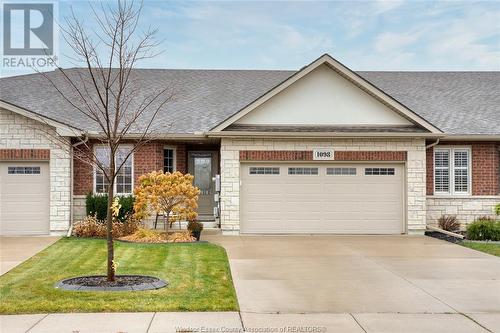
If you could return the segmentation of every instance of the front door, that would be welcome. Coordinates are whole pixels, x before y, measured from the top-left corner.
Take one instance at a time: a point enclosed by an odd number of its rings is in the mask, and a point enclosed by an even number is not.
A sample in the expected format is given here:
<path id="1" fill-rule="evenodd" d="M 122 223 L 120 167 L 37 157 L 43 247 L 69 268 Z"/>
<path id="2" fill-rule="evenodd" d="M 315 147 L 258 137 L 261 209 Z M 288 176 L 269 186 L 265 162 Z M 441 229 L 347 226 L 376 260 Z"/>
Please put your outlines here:
<path id="1" fill-rule="evenodd" d="M 218 153 L 215 151 L 191 151 L 189 155 L 188 169 L 190 174 L 194 175 L 194 185 L 200 189 L 200 192 L 198 204 L 198 214 L 201 216 L 213 216 L 213 208 L 215 205 L 214 198 L 215 188 L 212 179 L 217 173 Z"/>

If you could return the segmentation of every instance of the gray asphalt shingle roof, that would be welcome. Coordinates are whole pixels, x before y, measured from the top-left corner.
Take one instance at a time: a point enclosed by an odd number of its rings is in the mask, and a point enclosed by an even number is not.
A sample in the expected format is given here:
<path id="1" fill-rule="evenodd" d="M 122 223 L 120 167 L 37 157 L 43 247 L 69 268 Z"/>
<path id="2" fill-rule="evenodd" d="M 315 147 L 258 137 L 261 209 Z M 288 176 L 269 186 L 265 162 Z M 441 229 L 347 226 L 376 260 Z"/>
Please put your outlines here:
<path id="1" fill-rule="evenodd" d="M 184 70 L 134 69 L 133 82 L 139 89 L 136 94 L 146 96 L 156 89 L 172 85 L 176 91 L 175 100 L 167 104 L 157 116 L 155 123 L 159 131 L 178 134 L 190 134 L 207 131 L 237 112 L 251 102 L 296 72 L 293 71 L 247 70 Z M 467 134 L 500 135 L 500 72 L 357 72 L 364 78 L 448 134 Z M 0 79 L 0 100 L 10 103 L 47 117 L 84 130 L 96 130 L 95 125 L 70 106 L 41 74 L 27 75 Z M 65 85 L 60 72 L 56 71 L 47 74 L 64 89 Z M 70 69 L 68 73 L 76 73 L 77 69 Z"/>

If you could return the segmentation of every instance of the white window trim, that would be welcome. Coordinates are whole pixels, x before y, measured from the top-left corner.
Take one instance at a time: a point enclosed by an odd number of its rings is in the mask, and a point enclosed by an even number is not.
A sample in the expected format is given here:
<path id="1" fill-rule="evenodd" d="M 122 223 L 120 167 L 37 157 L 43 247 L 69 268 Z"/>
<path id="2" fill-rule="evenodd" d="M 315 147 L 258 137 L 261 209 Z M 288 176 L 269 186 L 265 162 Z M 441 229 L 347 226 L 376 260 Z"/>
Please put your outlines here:
<path id="1" fill-rule="evenodd" d="M 472 149 L 468 146 L 440 146 L 434 149 L 433 154 L 433 185 L 434 195 L 439 196 L 470 196 L 472 192 Z M 435 157 L 435 151 L 447 151 L 449 154 L 449 192 L 440 192 L 436 191 L 436 181 L 435 172 L 436 168 Z M 454 155 L 455 151 L 467 151 L 468 155 L 468 166 L 467 164 L 468 176 L 467 182 L 468 192 L 463 192 L 455 191 L 455 157 Z"/>
<path id="2" fill-rule="evenodd" d="M 165 168 L 164 161 L 164 151 L 165 149 L 169 149 L 173 150 L 173 172 L 176 172 L 177 170 L 177 148 L 174 146 L 164 146 L 162 152 L 162 157 L 163 155 L 162 161 L 163 159 L 163 164 L 162 171 L 164 171 L 164 166 Z"/>
<path id="3" fill-rule="evenodd" d="M 132 192 L 130 193 L 117 193 L 116 188 L 116 181 L 115 179 L 114 186 L 114 195 L 119 196 L 126 196 L 133 195 L 135 184 L 134 175 L 135 177 L 135 169 L 134 162 L 135 158 L 134 157 L 134 153 L 132 153 L 129 158 L 131 158 L 131 186 Z M 93 172 L 93 193 L 96 195 L 103 195 L 108 193 L 98 193 L 96 190 L 96 182 L 97 166 L 94 165 Z M 96 151 L 97 148 L 102 147 L 106 148 L 108 146 L 101 144 L 97 144 L 99 145 L 94 145 L 93 149 L 94 151 L 94 156 L 97 156 Z M 119 149 L 124 148 L 128 148 L 132 149 L 133 147 L 129 145 L 121 145 L 120 144 Z"/>
<path id="4" fill-rule="evenodd" d="M 320 168 L 315 166 L 289 166 L 286 168 L 286 172 L 287 176 L 319 176 L 320 174 Z M 290 170 L 291 168 L 298 169 L 298 168 L 309 169 L 317 169 L 317 173 L 313 174 L 314 173 L 304 174 L 290 174 Z"/>

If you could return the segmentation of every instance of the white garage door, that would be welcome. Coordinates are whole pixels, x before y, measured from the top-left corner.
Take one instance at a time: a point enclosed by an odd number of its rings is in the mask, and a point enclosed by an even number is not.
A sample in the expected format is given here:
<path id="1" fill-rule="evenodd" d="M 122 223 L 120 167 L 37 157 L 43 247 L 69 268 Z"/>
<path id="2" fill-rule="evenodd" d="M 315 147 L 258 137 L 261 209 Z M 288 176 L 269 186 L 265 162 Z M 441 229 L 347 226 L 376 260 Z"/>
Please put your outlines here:
<path id="1" fill-rule="evenodd" d="M 356 234 L 404 234 L 404 164 L 319 164 L 241 164 L 241 232 L 246 233 L 333 233 Z"/>
<path id="2" fill-rule="evenodd" d="M 37 162 L 2 162 L 0 165 L 0 235 L 26 235 L 49 234 L 49 164 Z"/>

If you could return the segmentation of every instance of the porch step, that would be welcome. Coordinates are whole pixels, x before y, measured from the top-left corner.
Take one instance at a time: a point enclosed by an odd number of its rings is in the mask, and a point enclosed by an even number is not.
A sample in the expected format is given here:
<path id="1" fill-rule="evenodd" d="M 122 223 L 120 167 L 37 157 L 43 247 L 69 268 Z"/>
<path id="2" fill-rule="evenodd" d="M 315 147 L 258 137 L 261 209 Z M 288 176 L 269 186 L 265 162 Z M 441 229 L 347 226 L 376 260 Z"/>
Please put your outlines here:
<path id="1" fill-rule="evenodd" d="M 202 220 L 198 219 L 198 221 L 202 223 L 204 227 L 204 230 L 209 229 L 218 229 L 218 223 L 212 216 L 212 220 Z M 186 230 L 187 228 L 187 222 L 185 221 L 181 221 L 180 225 L 180 229 L 182 230 Z M 170 229 L 173 230 L 179 230 L 179 222 L 175 222 Z M 157 228 L 159 229 L 163 229 L 164 225 L 163 221 L 159 221 L 158 224 Z M 151 229 L 153 225 L 151 224 Z"/>
<path id="2" fill-rule="evenodd" d="M 197 220 L 201 222 L 215 221 L 215 217 L 212 215 L 198 215 Z"/>

